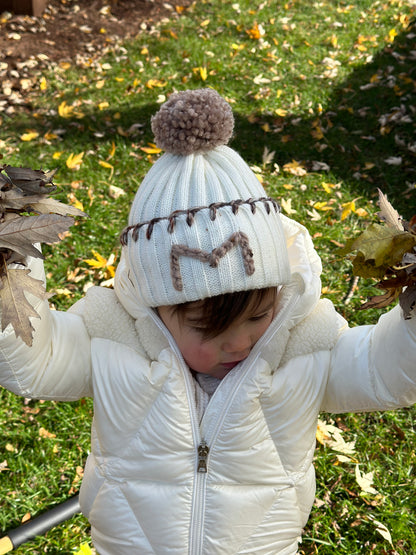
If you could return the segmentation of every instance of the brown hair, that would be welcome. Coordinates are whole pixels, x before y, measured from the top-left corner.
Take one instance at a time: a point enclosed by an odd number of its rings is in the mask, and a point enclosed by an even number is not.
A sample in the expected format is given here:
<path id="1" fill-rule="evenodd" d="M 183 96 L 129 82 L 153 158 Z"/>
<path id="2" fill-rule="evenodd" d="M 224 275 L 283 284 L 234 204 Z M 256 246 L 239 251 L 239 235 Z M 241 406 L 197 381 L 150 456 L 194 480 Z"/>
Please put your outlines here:
<path id="1" fill-rule="evenodd" d="M 201 331 L 205 340 L 214 338 L 219 335 L 248 310 L 255 311 L 269 295 L 275 303 L 277 295 L 277 287 L 269 287 L 267 288 L 250 290 L 224 294 L 206 298 L 202 300 L 183 303 L 172 306 L 172 310 L 173 314 L 177 314 L 180 320 L 184 319 L 188 311 L 195 309 L 200 310 L 201 316 L 196 323 L 201 327 Z"/>

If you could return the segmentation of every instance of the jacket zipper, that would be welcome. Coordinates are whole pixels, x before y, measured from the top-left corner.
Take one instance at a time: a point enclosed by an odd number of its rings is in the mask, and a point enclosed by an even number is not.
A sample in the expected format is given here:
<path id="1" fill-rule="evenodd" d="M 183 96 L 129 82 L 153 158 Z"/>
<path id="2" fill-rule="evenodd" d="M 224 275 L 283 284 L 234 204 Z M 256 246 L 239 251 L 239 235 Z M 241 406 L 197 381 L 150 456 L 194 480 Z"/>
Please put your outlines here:
<path id="1" fill-rule="evenodd" d="M 205 501 L 206 478 L 207 476 L 209 447 L 205 440 L 201 438 L 201 434 L 192 382 L 192 377 L 186 367 L 182 356 L 176 344 L 167 329 L 158 317 L 151 311 L 152 318 L 157 326 L 167 337 L 172 350 L 176 355 L 180 364 L 183 366 L 188 402 L 190 409 L 191 422 L 192 432 L 196 455 L 195 474 L 192 503 L 192 510 L 190 522 L 189 543 L 189 555 L 199 555 L 202 551 L 204 525 L 203 525 Z"/>
<path id="2" fill-rule="evenodd" d="M 198 419 L 195 399 L 191 382 L 192 378 L 189 372 L 184 372 L 188 401 L 190 408 L 193 437 L 196 448 L 196 467 L 193 496 L 189 543 L 189 555 L 198 555 L 202 553 L 206 488 L 209 458 L 209 452 L 215 442 L 224 420 L 230 403 L 244 378 L 245 373 L 250 369 L 260 355 L 262 345 L 270 339 L 270 333 L 275 334 L 286 319 L 292 308 L 297 304 L 300 295 L 297 291 L 287 302 L 280 312 L 278 320 L 273 327 L 273 332 L 269 329 L 259 341 L 256 350 L 256 354 L 252 359 L 249 355 L 246 370 L 234 384 L 227 396 L 222 409 L 202 438 L 200 425 Z M 168 337 L 170 346 L 185 370 L 185 362 L 175 342 L 158 317 L 152 312 L 153 319 L 157 325 Z"/>

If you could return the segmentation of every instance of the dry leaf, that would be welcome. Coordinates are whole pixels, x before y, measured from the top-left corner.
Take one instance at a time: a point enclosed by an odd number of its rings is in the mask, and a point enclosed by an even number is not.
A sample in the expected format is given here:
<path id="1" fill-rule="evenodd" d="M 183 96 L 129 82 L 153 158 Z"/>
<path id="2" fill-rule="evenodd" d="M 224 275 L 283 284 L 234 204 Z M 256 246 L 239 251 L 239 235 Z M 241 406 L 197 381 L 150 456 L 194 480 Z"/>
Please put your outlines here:
<path id="1" fill-rule="evenodd" d="M 60 234 L 66 232 L 73 223 L 73 218 L 56 214 L 40 214 L 42 215 L 19 218 L 15 218 L 11 221 L 0 224 L 0 248 L 10 249 L 24 256 L 31 256 L 39 258 L 43 258 L 42 253 L 32 244 L 36 243 L 54 243 L 60 241 Z"/>
<path id="2" fill-rule="evenodd" d="M 365 474 L 360 471 L 358 463 L 355 468 L 355 474 L 356 480 L 361 489 L 365 493 L 373 494 L 375 495 L 379 493 L 373 486 L 372 488 L 374 472 L 370 472 Z"/>
<path id="3" fill-rule="evenodd" d="M 35 245 L 39 243 L 51 243 L 58 242 L 73 223 L 73 219 L 66 215 L 85 216 L 84 212 L 47 197 L 57 189 L 52 181 L 55 171 L 50 172 L 1 165 L 0 170 L 0 249 L 0 280 L 1 324 L 2 332 L 10 324 L 17 336 L 30 346 L 33 341 L 33 327 L 30 319 L 39 317 L 26 295 L 32 295 L 42 300 L 47 297 L 43 282 L 30 276 L 30 270 L 26 268 L 26 257 L 44 258 L 41 252 Z M 17 264 L 18 268 L 11 268 L 11 263 Z"/>
<path id="4" fill-rule="evenodd" d="M 340 250 L 340 254 L 344 255 L 354 251 L 358 251 L 352 261 L 354 275 L 366 278 L 372 278 L 378 281 L 376 287 L 386 292 L 372 297 L 359 308 L 384 308 L 399 299 L 406 319 L 411 318 L 414 314 L 414 308 L 416 304 L 416 237 L 415 216 L 408 222 L 403 219 L 388 201 L 386 196 L 379 190 L 379 201 L 380 211 L 378 215 L 385 225 L 377 224 L 370 224 L 364 232 L 356 238 L 347 240 L 345 247 Z"/>
<path id="5" fill-rule="evenodd" d="M 50 439 L 56 438 L 56 434 L 52 433 L 45 429 L 46 428 L 41 427 L 40 429 L 39 427 L 39 436 L 43 438 Z"/>
<path id="6" fill-rule="evenodd" d="M 16 337 L 20 337 L 27 345 L 31 346 L 33 341 L 32 335 L 33 329 L 30 318 L 39 318 L 39 316 L 25 296 L 25 291 L 43 300 L 46 294 L 43 282 L 30 277 L 30 270 L 26 269 L 9 269 L 3 262 L 0 296 L 2 306 L 1 323 L 2 331 L 5 330 L 8 324 L 12 324 Z"/>
<path id="7" fill-rule="evenodd" d="M 392 227 L 400 231 L 404 230 L 402 223 L 402 219 L 398 212 L 396 211 L 387 199 L 387 196 L 383 194 L 381 190 L 378 188 L 379 198 L 378 203 L 380 207 L 380 210 L 377 214 L 379 218 L 383 221 L 390 227 Z"/>

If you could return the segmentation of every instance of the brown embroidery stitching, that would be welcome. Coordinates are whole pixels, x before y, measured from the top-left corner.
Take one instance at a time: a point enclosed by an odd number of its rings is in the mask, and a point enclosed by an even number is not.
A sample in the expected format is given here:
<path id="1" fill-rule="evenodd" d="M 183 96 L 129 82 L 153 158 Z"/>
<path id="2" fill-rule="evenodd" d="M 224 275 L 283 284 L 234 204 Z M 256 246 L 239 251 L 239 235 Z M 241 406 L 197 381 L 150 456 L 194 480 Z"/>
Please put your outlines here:
<path id="1" fill-rule="evenodd" d="M 179 256 L 185 256 L 209 263 L 210 267 L 214 268 L 218 266 L 220 259 L 224 257 L 234 246 L 241 246 L 244 267 L 247 275 L 252 275 L 255 270 L 253 257 L 253 253 L 249 245 L 249 239 L 245 233 L 240 231 L 232 234 L 228 240 L 227 240 L 218 247 L 214 249 L 210 253 L 201 249 L 191 248 L 185 245 L 181 245 L 177 244 L 172 246 L 171 251 L 171 262 L 170 266 L 173 285 L 177 291 L 183 291 L 183 283 L 180 269 Z"/>
<path id="2" fill-rule="evenodd" d="M 120 241 L 123 246 L 127 246 L 129 233 L 132 232 L 132 239 L 136 242 L 139 236 L 139 231 L 142 227 L 147 226 L 146 233 L 146 238 L 150 240 L 153 230 L 155 224 L 164 221 L 168 221 L 167 229 L 169 233 L 173 233 L 178 217 L 186 215 L 186 222 L 190 227 L 194 222 L 195 214 L 202 210 L 208 209 L 211 221 L 216 219 L 218 210 L 227 206 L 231 207 L 233 214 L 237 214 L 240 206 L 244 204 L 249 205 L 252 213 L 256 213 L 256 203 L 262 203 L 265 207 L 267 214 L 270 214 L 270 203 L 277 213 L 280 208 L 276 200 L 269 197 L 262 197 L 257 199 L 248 199 L 244 201 L 240 199 L 228 202 L 213 203 L 208 206 L 203 206 L 185 210 L 176 210 L 166 217 L 158 217 L 148 221 L 139 223 L 126 227 L 120 235 Z"/>

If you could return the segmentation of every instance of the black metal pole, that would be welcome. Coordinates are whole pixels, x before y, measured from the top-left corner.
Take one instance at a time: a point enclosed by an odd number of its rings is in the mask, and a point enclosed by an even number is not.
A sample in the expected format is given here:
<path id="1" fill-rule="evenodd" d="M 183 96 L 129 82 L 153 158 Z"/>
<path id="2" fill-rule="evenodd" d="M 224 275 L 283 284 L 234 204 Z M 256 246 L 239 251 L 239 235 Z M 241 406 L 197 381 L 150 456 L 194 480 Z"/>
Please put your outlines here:
<path id="1" fill-rule="evenodd" d="M 24 543 L 29 541 L 35 537 L 42 535 L 49 530 L 68 519 L 80 511 L 79 496 L 75 495 L 66 501 L 60 504 L 55 506 L 46 512 L 26 522 L 20 526 L 6 533 L 4 537 L 0 538 L 0 555 L 3 555 L 15 549 Z"/>

